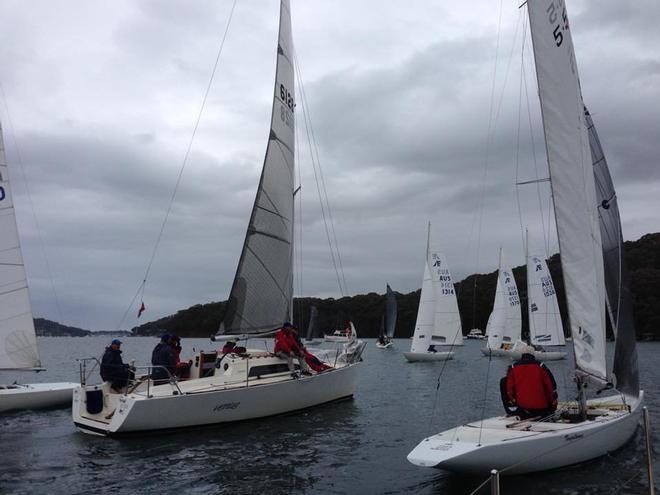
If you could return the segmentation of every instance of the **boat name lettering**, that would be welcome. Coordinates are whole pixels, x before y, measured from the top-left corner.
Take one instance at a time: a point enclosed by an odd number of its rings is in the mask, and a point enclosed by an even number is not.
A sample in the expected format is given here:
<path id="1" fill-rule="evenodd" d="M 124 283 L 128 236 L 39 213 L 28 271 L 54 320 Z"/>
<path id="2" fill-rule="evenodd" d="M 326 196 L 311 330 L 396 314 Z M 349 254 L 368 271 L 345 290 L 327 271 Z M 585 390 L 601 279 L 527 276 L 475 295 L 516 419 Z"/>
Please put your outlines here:
<path id="1" fill-rule="evenodd" d="M 240 402 L 227 402 L 229 403 L 225 403 L 217 405 L 213 408 L 214 413 L 215 412 L 229 409 L 232 410 L 236 409 L 240 404 Z"/>
<path id="2" fill-rule="evenodd" d="M 575 433 L 575 434 L 564 435 L 564 439 L 568 441 L 576 440 L 583 437 L 583 434 L 582 434 Z"/>
<path id="3" fill-rule="evenodd" d="M 431 450 L 444 451 L 446 451 L 451 450 L 452 446 L 452 443 L 444 443 L 442 444 L 441 444 L 431 447 Z"/>

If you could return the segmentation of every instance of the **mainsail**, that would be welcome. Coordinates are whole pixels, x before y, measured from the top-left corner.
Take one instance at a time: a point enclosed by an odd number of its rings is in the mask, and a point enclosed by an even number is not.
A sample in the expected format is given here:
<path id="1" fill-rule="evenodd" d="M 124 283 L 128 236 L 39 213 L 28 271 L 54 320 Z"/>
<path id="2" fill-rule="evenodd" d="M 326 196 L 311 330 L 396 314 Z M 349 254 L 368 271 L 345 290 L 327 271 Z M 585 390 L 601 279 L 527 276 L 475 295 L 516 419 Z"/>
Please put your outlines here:
<path id="1" fill-rule="evenodd" d="M 588 136 L 576 63 L 564 0 L 535 0 L 527 3 L 534 50 L 547 153 L 568 310 L 577 368 L 601 383 L 607 381 L 605 358 L 605 309 L 603 261 L 598 211 Z"/>
<path id="2" fill-rule="evenodd" d="M 616 194 L 605 157 L 591 116 L 585 106 L 584 112 L 587 124 L 600 218 L 600 228 L 605 269 L 605 283 L 608 313 L 616 339 L 613 372 L 616 378 L 616 386 L 619 391 L 636 396 L 639 394 L 639 382 L 634 323 L 632 308 L 632 297 L 628 283 L 628 276 L 623 251 L 623 238 Z"/>
<path id="3" fill-rule="evenodd" d="M 390 287 L 387 283 L 386 298 L 386 309 L 384 326 L 385 328 L 385 334 L 389 339 L 393 338 L 395 332 L 397 316 L 397 304 L 396 297 L 394 293 Z"/>
<path id="4" fill-rule="evenodd" d="M 40 368 L 41 364 L 39 358 L 28 287 L 20 245 L 13 201 L 9 180 L 1 123 L 0 126 L 0 369 L 29 369 Z"/>
<path id="5" fill-rule="evenodd" d="M 424 274 L 416 320 L 413 341 L 411 345 L 411 352 L 419 353 L 426 352 L 430 343 L 431 337 L 433 332 L 435 300 L 432 280 L 427 257 L 424 264 Z"/>
<path id="6" fill-rule="evenodd" d="M 242 251 L 229 298 L 224 319 L 220 327 L 219 334 L 257 333 L 278 327 L 289 318 L 293 291 L 292 255 L 293 251 L 294 180 L 295 118 L 293 51 L 289 1 L 281 0 L 276 73 L 270 132 L 263 168 Z"/>
<path id="7" fill-rule="evenodd" d="M 452 280 L 451 273 L 444 254 L 434 249 L 428 256 L 428 260 L 435 298 L 434 313 L 434 326 L 430 344 L 438 345 L 463 345 L 462 330 L 460 315 L 454 285 Z"/>
<path id="8" fill-rule="evenodd" d="M 529 241 L 527 235 L 527 258 L 526 262 L 527 266 L 528 308 L 530 343 L 537 345 L 557 346 L 565 344 L 562 322 L 553 281 L 544 256 L 529 249 Z"/>

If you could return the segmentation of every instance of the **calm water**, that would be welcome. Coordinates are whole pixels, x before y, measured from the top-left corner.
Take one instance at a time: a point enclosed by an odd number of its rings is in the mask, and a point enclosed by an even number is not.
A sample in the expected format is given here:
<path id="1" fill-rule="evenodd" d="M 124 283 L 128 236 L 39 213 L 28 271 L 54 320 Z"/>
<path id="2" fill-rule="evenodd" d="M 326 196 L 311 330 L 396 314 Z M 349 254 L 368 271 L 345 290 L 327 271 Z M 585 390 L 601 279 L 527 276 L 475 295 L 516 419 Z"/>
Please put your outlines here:
<path id="1" fill-rule="evenodd" d="M 63 493 L 67 495 L 96 493 L 185 494 L 256 493 L 365 493 L 470 494 L 485 478 L 462 478 L 437 470 L 420 468 L 407 463 L 406 454 L 425 436 L 480 417 L 485 395 L 485 416 L 500 414 L 499 392 L 496 385 L 508 365 L 503 359 L 490 361 L 479 353 L 483 341 L 469 341 L 456 352 L 456 360 L 446 363 L 406 363 L 400 351 L 410 347 L 407 339 L 396 340 L 396 349 L 379 350 L 369 341 L 355 399 L 287 416 L 156 436 L 116 439 L 97 438 L 74 431 L 69 410 L 12 413 L 0 416 L 2 455 L 0 466 L 0 493 L 22 494 Z M 504 479 L 501 493 L 570 494 L 647 493 L 644 443 L 640 428 L 632 441 L 614 454 L 582 465 L 548 473 Z M 78 373 L 74 358 L 101 354 L 109 339 L 89 338 L 38 338 L 43 362 L 50 371 L 35 376 L 22 375 L 24 381 L 77 381 Z M 660 431 L 660 370 L 657 365 L 660 343 L 639 343 L 641 378 L 656 431 Z M 126 338 L 124 342 L 124 361 L 146 362 L 156 338 Z M 565 398 L 574 390 L 568 372 L 571 360 L 549 363 Z M 214 348 L 205 338 L 184 340 L 184 350 Z M 437 378 L 442 371 L 440 386 L 436 393 Z M 660 461 L 655 462 L 655 471 L 660 473 Z M 489 494 L 487 487 L 478 493 Z"/>

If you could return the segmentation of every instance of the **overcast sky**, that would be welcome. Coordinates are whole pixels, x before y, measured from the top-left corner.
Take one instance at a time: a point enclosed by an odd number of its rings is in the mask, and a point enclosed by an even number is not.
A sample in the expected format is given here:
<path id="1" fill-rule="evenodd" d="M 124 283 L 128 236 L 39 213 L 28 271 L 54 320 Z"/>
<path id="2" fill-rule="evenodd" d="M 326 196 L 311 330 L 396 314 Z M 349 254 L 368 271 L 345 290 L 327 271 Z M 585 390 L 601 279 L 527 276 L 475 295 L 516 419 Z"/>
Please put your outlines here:
<path id="1" fill-rule="evenodd" d="M 522 217 L 518 214 L 515 181 L 547 176 L 529 37 L 522 52 L 524 13 L 513 0 L 504 2 L 498 48 L 499 3 L 491 0 L 466 2 L 354 0 L 292 0 L 293 36 L 329 196 L 349 293 L 383 292 L 387 281 L 396 291 L 407 292 L 421 287 L 427 221 L 432 220 L 434 242 L 445 251 L 456 282 L 471 273 L 496 270 L 498 246 L 502 245 L 512 266 L 523 263 L 522 224 L 529 227 L 536 246 L 543 250 L 543 224 L 548 232 L 549 185 L 518 187 Z M 22 244 L 35 315 L 94 330 L 116 329 L 141 281 L 179 172 L 231 9 L 231 0 L 95 1 L 0 1 L 0 110 Z M 278 0 L 238 0 L 220 63 L 172 212 L 145 289 L 146 322 L 195 304 L 226 299 L 233 279 L 264 156 L 270 117 L 279 8 Z M 660 3 L 655 0 L 567 1 L 584 98 L 594 118 L 617 188 L 626 240 L 660 230 Z M 302 179 L 303 296 L 340 296 L 325 237 L 306 138 L 298 141 Z M 36 224 L 19 166 L 19 153 L 37 220 Z M 52 290 L 41 241 L 49 260 L 59 311 Z M 121 327 L 136 325 L 136 306 Z M 550 251 L 556 251 L 556 235 L 549 238 Z M 298 96 L 298 125 L 304 123 Z"/>

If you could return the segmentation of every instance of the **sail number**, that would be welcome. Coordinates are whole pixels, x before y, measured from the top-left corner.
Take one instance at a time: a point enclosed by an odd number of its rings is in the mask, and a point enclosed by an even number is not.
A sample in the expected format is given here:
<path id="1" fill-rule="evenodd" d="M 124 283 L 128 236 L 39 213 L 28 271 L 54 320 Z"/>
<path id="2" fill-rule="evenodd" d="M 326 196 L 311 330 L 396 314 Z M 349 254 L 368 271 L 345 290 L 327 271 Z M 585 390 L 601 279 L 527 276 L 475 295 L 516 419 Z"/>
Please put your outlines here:
<path id="1" fill-rule="evenodd" d="M 556 7 L 555 2 L 551 2 L 546 11 L 548 15 L 548 20 L 551 25 L 554 25 L 553 34 L 555 42 L 557 47 L 561 46 L 564 38 L 563 31 L 567 31 L 569 28 L 567 14 L 563 0 L 558 1 Z M 561 8 L 561 20 L 558 24 L 559 16 L 558 9 Z"/>
<path id="2" fill-rule="evenodd" d="M 280 99 L 282 103 L 280 111 L 280 115 L 281 119 L 288 127 L 293 128 L 294 122 L 293 113 L 295 109 L 295 102 L 293 96 L 283 84 L 280 84 Z"/>
<path id="3" fill-rule="evenodd" d="M 5 190 L 1 185 L 0 187 L 0 201 L 4 200 L 6 196 Z"/>

